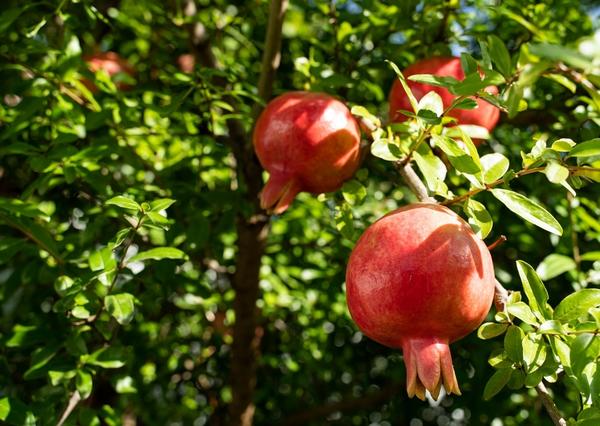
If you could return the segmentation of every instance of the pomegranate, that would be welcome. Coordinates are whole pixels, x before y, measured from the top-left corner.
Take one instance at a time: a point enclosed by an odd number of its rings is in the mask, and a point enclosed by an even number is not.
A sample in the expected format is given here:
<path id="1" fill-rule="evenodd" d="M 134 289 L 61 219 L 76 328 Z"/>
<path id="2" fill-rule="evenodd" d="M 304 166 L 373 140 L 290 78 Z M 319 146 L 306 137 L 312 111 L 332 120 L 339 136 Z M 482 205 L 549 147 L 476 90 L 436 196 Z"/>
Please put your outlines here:
<path id="1" fill-rule="evenodd" d="M 315 193 L 331 192 L 336 190 L 353 175 L 359 165 L 360 130 L 357 122 L 344 104 L 327 94 L 296 91 L 281 95 L 270 102 L 257 120 L 253 135 L 254 148 L 261 164 L 271 175 L 261 193 L 261 207 L 277 214 L 284 212 L 300 191 Z"/>
<path id="2" fill-rule="evenodd" d="M 186 73 L 188 74 L 193 73 L 195 65 L 195 56 L 192 54 L 187 53 L 189 54 L 182 54 L 178 56 L 177 61 L 178 66 L 181 71 L 181 72 Z"/>
<path id="3" fill-rule="evenodd" d="M 467 335 L 482 323 L 492 304 L 495 282 L 492 258 L 484 242 L 475 235 L 468 224 L 448 208 L 434 204 L 413 204 L 399 209 L 383 217 L 368 228 L 358 241 L 350 257 L 346 273 L 347 301 L 352 318 L 366 335 L 379 343 L 402 350 L 407 371 L 407 395 L 425 399 L 425 389 L 437 400 L 442 383 L 447 393 L 460 394 L 448 344 Z"/>
<path id="4" fill-rule="evenodd" d="M 417 74 L 428 74 L 453 77 L 461 81 L 465 78 L 460 59 L 455 57 L 433 57 L 413 64 L 403 71 L 405 77 Z M 500 113 L 498 108 L 481 99 L 475 99 L 478 107 L 472 110 L 453 109 L 448 115 L 457 119 L 457 124 L 482 126 L 491 132 L 498 122 Z M 412 110 L 409 100 L 400 82 L 396 79 L 389 94 L 390 112 L 390 121 L 397 122 L 404 121 L 408 118 L 398 111 L 401 110 Z M 444 108 L 449 107 L 456 96 L 450 93 L 446 88 L 424 84 L 408 80 L 406 80 L 417 101 L 430 91 L 438 93 L 442 99 Z M 497 86 L 490 86 L 485 89 L 492 94 L 498 94 Z"/>
<path id="5" fill-rule="evenodd" d="M 110 51 L 108 52 L 103 52 L 85 56 L 83 60 L 87 63 L 89 71 L 96 72 L 103 68 L 108 73 L 111 78 L 118 75 L 120 73 L 124 73 L 130 76 L 135 76 L 135 70 L 127 61 L 122 58 L 115 52 Z M 89 90 L 95 93 L 99 90 L 94 83 L 84 78 L 82 82 Z M 125 90 L 130 88 L 130 86 L 121 82 L 117 82 L 117 87 L 121 90 Z"/>

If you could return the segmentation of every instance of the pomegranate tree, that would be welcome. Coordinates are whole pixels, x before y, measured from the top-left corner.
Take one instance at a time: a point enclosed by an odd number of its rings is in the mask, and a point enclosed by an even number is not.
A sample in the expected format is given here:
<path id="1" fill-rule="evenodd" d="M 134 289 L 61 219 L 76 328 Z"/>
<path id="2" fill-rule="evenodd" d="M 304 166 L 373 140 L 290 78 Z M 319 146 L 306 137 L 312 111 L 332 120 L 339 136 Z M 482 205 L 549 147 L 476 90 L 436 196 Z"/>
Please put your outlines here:
<path id="1" fill-rule="evenodd" d="M 335 191 L 354 174 L 359 165 L 360 130 L 356 121 L 344 104 L 327 94 L 296 91 L 281 95 L 270 102 L 257 120 L 253 136 L 254 147 L 261 164 L 269 172 L 270 177 L 261 194 L 261 207 L 277 214 L 284 212 L 300 191 L 319 193 Z"/>
<path id="2" fill-rule="evenodd" d="M 384 345 L 402 349 L 407 372 L 407 390 L 410 397 L 415 396 L 423 400 L 427 389 L 436 400 L 443 384 L 446 392 L 460 394 L 448 344 L 468 334 L 479 326 L 490 309 L 494 293 L 495 281 L 491 256 L 484 242 L 475 235 L 468 224 L 448 208 L 434 204 L 414 204 L 399 209 L 383 217 L 368 228 L 358 241 L 350 257 L 346 273 L 347 301 L 352 318 L 367 336 Z"/>
<path id="3" fill-rule="evenodd" d="M 453 77 L 461 82 L 465 78 L 460 59 L 455 57 L 434 57 L 417 62 L 402 72 L 405 77 L 418 74 L 431 74 L 436 76 Z M 498 108 L 481 99 L 475 99 L 477 103 L 477 108 L 470 110 L 454 109 L 447 114 L 457 119 L 457 124 L 482 126 L 491 132 L 498 122 L 500 113 Z M 408 118 L 398 110 L 412 110 L 409 100 L 400 82 L 396 79 L 389 94 L 390 114 L 390 121 L 400 122 Z M 435 91 L 442 99 L 444 108 L 448 108 L 456 97 L 445 88 L 407 80 L 408 85 L 418 102 L 429 91 Z M 485 90 L 491 94 L 498 94 L 496 86 L 489 86 Z"/>

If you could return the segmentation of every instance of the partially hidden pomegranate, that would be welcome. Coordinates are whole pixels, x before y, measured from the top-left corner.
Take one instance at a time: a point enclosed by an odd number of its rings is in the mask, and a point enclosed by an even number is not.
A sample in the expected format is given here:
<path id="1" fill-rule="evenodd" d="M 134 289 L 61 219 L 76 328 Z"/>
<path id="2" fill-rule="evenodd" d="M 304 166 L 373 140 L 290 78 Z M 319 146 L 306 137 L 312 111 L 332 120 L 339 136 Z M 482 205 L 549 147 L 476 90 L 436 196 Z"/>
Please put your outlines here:
<path id="1" fill-rule="evenodd" d="M 123 73 L 133 77 L 135 74 L 135 70 L 128 61 L 127 61 L 115 52 L 110 51 L 108 52 L 102 52 L 84 56 L 84 60 L 87 64 L 89 70 L 94 73 L 102 69 L 106 71 L 111 78 L 118 76 L 118 74 Z M 82 82 L 88 89 L 94 93 L 98 91 L 97 86 L 92 82 L 84 78 Z M 115 83 L 120 90 L 126 90 L 130 88 L 130 86 L 122 82 L 118 81 Z"/>
<path id="2" fill-rule="evenodd" d="M 433 57 L 418 62 L 410 66 L 402 72 L 405 77 L 418 74 L 428 74 L 439 76 L 454 77 L 461 82 L 465 77 L 459 57 Z M 491 132 L 498 122 L 500 113 L 498 108 L 481 99 L 475 99 L 477 103 L 477 108 L 469 110 L 454 109 L 447 114 L 457 119 L 457 124 L 482 126 Z M 407 117 L 398 110 L 412 110 L 409 100 L 400 82 L 396 79 L 391 89 L 389 97 L 390 111 L 390 121 L 395 122 L 405 121 Z M 406 80 L 417 101 L 430 91 L 438 93 L 442 99 L 444 108 L 448 108 L 456 97 L 445 88 Z M 494 86 L 489 86 L 485 90 L 491 94 L 498 94 L 498 89 Z"/>
<path id="3" fill-rule="evenodd" d="M 490 309 L 494 293 L 495 282 L 492 258 L 484 242 L 475 235 L 468 224 L 448 208 L 434 204 L 413 204 L 399 209 L 383 217 L 369 227 L 358 241 L 350 257 L 346 272 L 347 302 L 352 317 L 360 329 L 371 339 L 390 347 L 402 349 L 407 373 L 407 395 L 425 399 L 425 389 L 437 400 L 442 383 L 447 393 L 460 394 L 448 344 L 467 335 L 481 324 Z"/>
<path id="4" fill-rule="evenodd" d="M 271 175 L 261 193 L 261 207 L 277 214 L 284 212 L 300 191 L 315 193 L 331 192 L 340 188 L 344 181 L 352 177 L 359 165 L 360 130 L 358 124 L 346 106 L 328 94 L 297 91 L 281 95 L 270 102 L 257 120 L 253 135 L 253 144 L 260 163 Z"/>

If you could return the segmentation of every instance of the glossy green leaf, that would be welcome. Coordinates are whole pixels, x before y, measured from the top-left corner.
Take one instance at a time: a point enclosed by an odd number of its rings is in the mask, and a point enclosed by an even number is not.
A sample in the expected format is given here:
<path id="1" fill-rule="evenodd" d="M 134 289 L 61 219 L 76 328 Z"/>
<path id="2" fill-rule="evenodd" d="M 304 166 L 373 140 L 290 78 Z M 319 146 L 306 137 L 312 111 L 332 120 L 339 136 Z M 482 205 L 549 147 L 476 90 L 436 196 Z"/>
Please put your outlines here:
<path id="1" fill-rule="evenodd" d="M 498 336 L 504 333 L 508 329 L 508 324 L 501 324 L 488 322 L 481 325 L 478 330 L 477 334 L 479 338 L 485 340 L 493 338 Z"/>
<path id="2" fill-rule="evenodd" d="M 532 311 L 526 303 L 522 302 L 516 302 L 518 303 L 511 304 L 507 306 L 507 309 L 510 314 L 518 318 L 527 324 L 536 325 L 539 323 Z"/>
<path id="3" fill-rule="evenodd" d="M 539 204 L 521 194 L 515 192 L 510 190 L 500 189 L 496 188 L 491 190 L 492 194 L 510 210 L 529 222 L 547 231 L 557 235 L 562 235 L 563 230 L 559 222 L 545 209 Z"/>
<path id="4" fill-rule="evenodd" d="M 560 322 L 555 320 L 546 320 L 538 327 L 538 332 L 542 334 L 555 335 L 565 334 L 565 331 Z"/>
<path id="5" fill-rule="evenodd" d="M 556 308 L 554 314 L 554 319 L 561 321 L 572 321 L 586 315 L 591 308 L 598 306 L 600 306 L 600 289 L 593 289 L 583 289 L 569 295 L 562 300 Z"/>
<path id="6" fill-rule="evenodd" d="M 545 174 L 548 180 L 553 183 L 559 184 L 565 181 L 569 177 L 570 173 L 568 168 L 556 161 L 549 161 L 544 171 Z"/>
<path id="7" fill-rule="evenodd" d="M 502 73 L 505 77 L 512 77 L 512 68 L 510 55 L 503 41 L 498 37 L 494 35 L 490 35 L 488 38 L 488 50 L 491 60 L 501 74 Z"/>
<path id="8" fill-rule="evenodd" d="M 591 140 L 585 141 L 578 144 L 569 151 L 569 157 L 587 157 L 600 156 L 600 138 L 596 138 Z"/>
<path id="9" fill-rule="evenodd" d="M 512 325 L 508 327 L 504 340 L 504 348 L 509 358 L 510 359 L 515 362 L 523 362 L 523 352 L 522 341 L 524 334 L 522 330 L 516 326 Z"/>
<path id="10" fill-rule="evenodd" d="M 105 297 L 104 301 L 107 311 L 116 319 L 119 324 L 126 325 L 132 320 L 135 312 L 134 297 L 128 293 L 118 293 L 120 294 L 109 295 Z"/>
<path id="11" fill-rule="evenodd" d="M 90 395 L 92 391 L 93 385 L 93 381 L 92 376 L 90 372 L 84 369 L 77 370 L 76 381 L 76 387 L 82 399 L 87 399 Z"/>
<path id="12" fill-rule="evenodd" d="M 134 210 L 141 211 L 141 207 L 138 203 L 131 199 L 124 196 L 116 196 L 106 201 L 104 205 L 113 205 L 129 210 Z"/>
<path id="13" fill-rule="evenodd" d="M 558 276 L 566 272 L 576 269 L 576 265 L 574 260 L 568 256 L 557 254 L 550 254 L 543 259 L 536 269 L 536 272 L 542 280 L 548 280 Z"/>
<path id="14" fill-rule="evenodd" d="M 476 233 L 479 237 L 483 239 L 487 237 L 491 231 L 493 226 L 493 221 L 491 216 L 483 204 L 471 198 L 469 198 L 465 204 L 463 209 L 469 218 L 469 223 L 473 226 Z"/>
<path id="15" fill-rule="evenodd" d="M 131 257 L 127 262 L 132 262 L 148 260 L 177 259 L 187 259 L 187 255 L 182 251 L 178 249 L 171 247 L 157 247 L 159 248 L 154 248 L 147 251 L 141 252 Z"/>
<path id="16" fill-rule="evenodd" d="M 517 263 L 517 268 L 523 287 L 525 293 L 528 299 L 530 306 L 534 313 L 539 313 L 541 317 L 540 319 L 551 319 L 551 312 L 547 304 L 548 298 L 548 293 L 545 286 L 531 266 L 525 262 L 519 260 Z"/>
<path id="17" fill-rule="evenodd" d="M 89 365 L 97 366 L 103 368 L 109 369 L 122 367 L 125 363 L 123 359 L 124 357 L 122 351 L 116 347 L 112 346 L 102 348 L 96 351 L 90 355 L 85 357 L 85 363 Z"/>
<path id="18" fill-rule="evenodd" d="M 504 155 L 497 153 L 483 155 L 480 160 L 483 167 L 483 172 L 484 182 L 489 184 L 501 178 L 507 171 L 509 167 L 509 161 Z"/>
<path id="19" fill-rule="evenodd" d="M 572 139 L 566 138 L 562 138 L 553 142 L 551 148 L 556 151 L 563 152 L 569 152 L 576 144 Z"/>
<path id="20" fill-rule="evenodd" d="M 503 368 L 496 371 L 491 377 L 486 384 L 484 389 L 483 396 L 484 400 L 489 400 L 502 390 L 506 385 L 510 379 L 512 371 L 512 369 L 508 368 Z"/>
<path id="21" fill-rule="evenodd" d="M 436 145 L 447 155 L 450 162 L 457 170 L 467 174 L 475 175 L 481 172 L 481 169 L 475 160 L 466 152 L 462 149 L 454 139 L 447 137 L 437 135 L 433 135 L 433 139 Z"/>

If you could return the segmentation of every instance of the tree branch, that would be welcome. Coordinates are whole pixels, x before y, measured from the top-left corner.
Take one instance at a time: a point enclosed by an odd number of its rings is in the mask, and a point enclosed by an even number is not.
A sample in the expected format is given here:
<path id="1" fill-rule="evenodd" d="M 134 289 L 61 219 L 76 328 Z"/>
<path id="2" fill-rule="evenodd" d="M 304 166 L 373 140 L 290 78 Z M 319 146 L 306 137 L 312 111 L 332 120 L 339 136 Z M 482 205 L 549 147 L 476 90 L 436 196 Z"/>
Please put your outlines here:
<path id="1" fill-rule="evenodd" d="M 233 341 L 231 349 L 231 364 L 230 377 L 232 392 L 232 400 L 229 406 L 229 425 L 242 426 L 252 425 L 254 410 L 253 398 L 256 381 L 256 367 L 262 333 L 257 324 L 258 311 L 256 304 L 259 294 L 259 274 L 267 236 L 269 217 L 260 211 L 259 196 L 262 186 L 262 169 L 254 153 L 250 137 L 241 121 L 234 118 L 227 119 L 228 135 L 226 143 L 231 149 L 235 158 L 238 174 L 243 180 L 245 184 L 244 198 L 252 208 L 252 214 L 244 214 L 243 209 L 239 211 L 236 224 L 238 253 L 232 283 L 235 293 L 233 307 L 236 319 L 233 328 Z M 287 0 L 272 0 L 270 4 L 266 36 L 261 68 L 258 84 L 258 94 L 261 100 L 265 102 L 270 98 L 275 77 L 280 61 L 281 35 L 284 16 L 287 6 Z M 190 32 L 190 36 L 196 58 L 205 66 L 216 68 L 220 67 L 212 51 L 209 37 L 201 23 L 195 23 Z M 188 0 L 186 6 L 186 15 L 191 16 L 196 15 L 196 7 L 193 0 Z M 252 106 L 252 117 L 256 118 L 262 109 L 262 105 L 257 103 Z M 227 101 L 235 111 L 241 111 L 234 98 L 228 98 Z M 225 88 L 228 83 L 222 78 L 215 83 Z"/>
<path id="2" fill-rule="evenodd" d="M 541 401 L 552 420 L 555 426 L 567 426 L 567 423 L 558 409 L 543 382 L 541 382 L 536 386 L 536 390 Z"/>
<path id="3" fill-rule="evenodd" d="M 81 395 L 76 389 L 71 396 L 68 402 L 67 406 L 56 425 L 57 426 L 62 426 L 81 400 Z"/>

